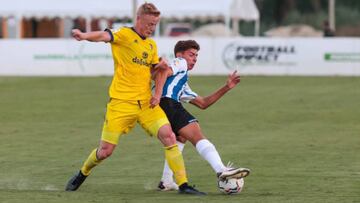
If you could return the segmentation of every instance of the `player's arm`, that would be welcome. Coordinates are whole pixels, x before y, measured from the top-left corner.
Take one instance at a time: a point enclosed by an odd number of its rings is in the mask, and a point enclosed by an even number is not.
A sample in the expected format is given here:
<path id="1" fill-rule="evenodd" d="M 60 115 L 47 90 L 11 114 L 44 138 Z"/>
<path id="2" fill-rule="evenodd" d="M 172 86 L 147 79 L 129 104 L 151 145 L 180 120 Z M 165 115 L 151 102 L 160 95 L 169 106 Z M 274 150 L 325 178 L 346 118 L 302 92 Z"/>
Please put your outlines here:
<path id="1" fill-rule="evenodd" d="M 159 61 L 161 61 L 157 64 L 153 65 L 153 66 L 150 71 L 151 71 L 151 79 L 155 81 L 155 77 L 156 77 L 160 70 L 164 69 L 168 69 L 169 68 L 167 60 L 161 57 L 159 57 Z"/>
<path id="2" fill-rule="evenodd" d="M 82 32 L 78 29 L 73 29 L 72 31 L 72 35 L 76 40 L 80 41 L 85 40 L 93 42 L 110 42 L 112 39 L 110 33 L 107 31 L 100 31 L 86 32 Z"/>
<path id="3" fill-rule="evenodd" d="M 241 76 L 237 75 L 237 71 L 234 71 L 233 73 L 229 75 L 225 85 L 210 95 L 206 97 L 204 97 L 198 96 L 191 100 L 190 103 L 196 106 L 201 109 L 206 109 L 217 101 L 226 93 L 237 85 L 240 81 L 240 77 Z"/>
<path id="4" fill-rule="evenodd" d="M 166 81 L 167 77 L 171 76 L 173 73 L 172 69 L 168 66 L 167 62 L 165 59 L 161 59 L 159 63 L 154 67 L 151 69 L 152 77 L 155 83 L 155 87 L 154 94 L 151 99 L 150 103 L 150 107 L 152 108 L 159 104 L 163 90 L 163 87 Z"/>

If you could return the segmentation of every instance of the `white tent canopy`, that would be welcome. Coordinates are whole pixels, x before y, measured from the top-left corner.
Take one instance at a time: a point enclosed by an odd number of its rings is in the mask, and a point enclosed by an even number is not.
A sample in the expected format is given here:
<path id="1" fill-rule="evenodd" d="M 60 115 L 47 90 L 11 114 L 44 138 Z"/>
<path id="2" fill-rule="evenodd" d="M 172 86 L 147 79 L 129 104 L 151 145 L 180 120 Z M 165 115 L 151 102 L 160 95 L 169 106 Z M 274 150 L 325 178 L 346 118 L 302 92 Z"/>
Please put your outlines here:
<path id="1" fill-rule="evenodd" d="M 198 17 L 221 16 L 228 16 L 230 7 L 232 0 L 149 0 L 148 2 L 154 3 L 159 9 L 162 13 L 162 17 L 172 18 L 170 17 L 179 18 L 189 17 L 191 18 Z"/>
<path id="2" fill-rule="evenodd" d="M 57 1 L 47 0 L 12 0 L 3 2 L 0 7 L 0 16 L 14 16 L 37 17 L 76 17 L 80 16 L 85 17 L 132 17 L 133 8 L 133 0 L 108 0 L 104 1 L 94 0 L 61 0 Z M 192 17 L 224 16 L 227 16 L 230 8 L 231 0 L 195 0 L 150 0 L 146 2 L 154 3 L 162 13 L 162 17 L 170 18 L 173 17 L 177 18 Z M 138 0 L 138 5 L 143 4 L 144 0 Z"/>
<path id="3" fill-rule="evenodd" d="M 247 21 L 254 21 L 259 19 L 260 15 L 255 3 L 253 0 L 234 0 L 231 5 L 230 12 L 230 16 L 233 18 L 241 19 Z"/>
<path id="4" fill-rule="evenodd" d="M 255 35 L 257 36 L 259 35 L 260 23 L 260 15 L 254 0 L 234 0 L 231 5 L 230 14 L 230 15 L 233 20 L 233 28 L 237 33 L 239 28 L 238 25 L 239 20 L 250 21 L 255 21 Z"/>
<path id="5" fill-rule="evenodd" d="M 108 0 L 104 1 L 90 0 L 61 0 L 57 1 L 47 0 L 12 0 L 3 2 L 0 7 L 0 16 L 33 17 L 80 17 L 78 16 L 87 17 L 117 17 L 115 16 L 124 17 L 132 17 L 132 0 Z"/>
<path id="6" fill-rule="evenodd" d="M 96 0 L 19 0 L 2 1 L 0 8 L 0 17 L 13 17 L 17 19 L 24 17 L 28 18 L 33 17 L 39 18 L 46 17 L 84 17 L 88 19 L 94 17 L 116 17 L 120 18 L 127 17 L 132 18 L 134 10 L 132 6 L 143 4 L 145 0 L 103 0 L 105 1 Z M 253 20 L 259 20 L 259 13 L 253 0 L 149 0 L 145 2 L 148 2 L 154 3 L 162 13 L 161 17 L 170 18 L 198 18 L 215 17 L 224 16 L 227 26 L 230 21 L 230 18 L 236 19 Z"/>
<path id="7" fill-rule="evenodd" d="M 91 16 L 102 17 L 132 17 L 133 8 L 133 0 L 106 0 L 102 1 L 96 0 L 60 0 L 56 1 L 50 0 L 13 0 L 9 1 L 2 1 L 0 8 L 0 16 L 14 16 L 37 17 L 76 17 L 81 16 L 86 17 Z M 170 18 L 173 17 L 178 18 L 193 17 L 226 16 L 238 17 L 247 20 L 255 20 L 259 18 L 259 14 L 253 0 L 170 0 L 149 0 L 145 2 L 148 2 L 154 3 L 162 13 L 162 17 Z M 144 3 L 144 0 L 137 0 L 138 5 Z"/>

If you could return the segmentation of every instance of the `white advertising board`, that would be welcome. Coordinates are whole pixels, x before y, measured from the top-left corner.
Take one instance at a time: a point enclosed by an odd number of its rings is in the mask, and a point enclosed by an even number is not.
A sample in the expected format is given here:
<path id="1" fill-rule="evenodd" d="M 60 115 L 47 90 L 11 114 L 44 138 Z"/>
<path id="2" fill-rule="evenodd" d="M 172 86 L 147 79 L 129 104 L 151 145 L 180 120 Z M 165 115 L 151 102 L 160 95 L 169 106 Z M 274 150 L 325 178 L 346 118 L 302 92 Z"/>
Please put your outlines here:
<path id="1" fill-rule="evenodd" d="M 349 75 L 360 75 L 360 39 L 339 39 L 335 38 L 331 39 L 325 38 L 326 39 L 318 38 L 312 39 L 300 38 L 278 39 L 256 38 L 242 38 L 237 40 L 229 39 L 217 40 L 214 47 L 215 52 L 215 56 L 221 55 L 222 60 L 216 60 L 217 67 L 225 67 L 229 69 L 239 69 L 243 74 L 260 75 Z M 223 72 L 224 70 L 217 69 L 217 73 Z"/>
<path id="2" fill-rule="evenodd" d="M 336 75 L 351 76 L 360 76 L 360 38 L 254 38 L 194 38 L 201 46 L 197 64 L 192 72 L 193 75 L 222 75 L 227 74 L 236 69 L 245 75 L 289 75 L 332 76 Z M 9 39 L 0 41 L 0 75 L 8 76 L 88 76 L 113 75 L 113 66 L 110 44 L 102 43 L 80 42 L 74 40 L 54 39 L 34 39 L 22 40 Z M 178 40 L 191 39 L 187 38 L 156 38 L 160 56 L 165 56 L 169 59 L 174 58 L 173 47 Z"/>
<path id="3" fill-rule="evenodd" d="M 37 40 L 0 40 L 0 75 L 42 76 L 57 76 L 96 75 L 111 75 L 113 71 L 113 65 L 110 47 L 110 44 L 100 43 L 78 42 L 74 40 Z"/>

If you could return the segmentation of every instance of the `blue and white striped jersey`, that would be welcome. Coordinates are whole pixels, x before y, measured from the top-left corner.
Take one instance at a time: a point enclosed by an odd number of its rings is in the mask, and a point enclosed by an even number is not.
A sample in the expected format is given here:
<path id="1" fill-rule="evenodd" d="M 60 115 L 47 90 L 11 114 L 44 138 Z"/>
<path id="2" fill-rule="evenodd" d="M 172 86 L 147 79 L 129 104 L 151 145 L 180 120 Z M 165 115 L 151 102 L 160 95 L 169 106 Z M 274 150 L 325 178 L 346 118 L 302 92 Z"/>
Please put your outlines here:
<path id="1" fill-rule="evenodd" d="M 164 85 L 162 97 L 172 98 L 173 99 L 179 102 L 181 101 L 184 102 L 188 102 L 195 98 L 197 95 L 196 93 L 192 91 L 187 82 L 188 80 L 188 76 L 187 63 L 185 59 L 181 58 L 175 58 L 170 64 L 171 69 L 172 67 L 173 75 L 169 77 L 168 77 Z"/>

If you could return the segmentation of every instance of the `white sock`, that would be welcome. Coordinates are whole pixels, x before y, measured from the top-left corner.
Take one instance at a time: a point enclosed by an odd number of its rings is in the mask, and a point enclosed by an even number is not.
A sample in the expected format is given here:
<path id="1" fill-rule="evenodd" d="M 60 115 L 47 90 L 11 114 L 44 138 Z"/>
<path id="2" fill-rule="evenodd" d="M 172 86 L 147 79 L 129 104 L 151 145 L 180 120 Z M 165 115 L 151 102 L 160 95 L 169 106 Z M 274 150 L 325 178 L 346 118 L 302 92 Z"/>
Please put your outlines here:
<path id="1" fill-rule="evenodd" d="M 218 152 L 217 151 L 215 147 L 210 141 L 206 139 L 201 139 L 203 140 L 198 141 L 196 145 L 196 148 L 198 152 L 211 166 L 216 173 L 223 172 L 226 168 L 223 163 Z"/>
<path id="2" fill-rule="evenodd" d="M 173 177 L 173 173 L 168 164 L 165 158 L 163 173 L 162 176 L 161 181 L 166 182 L 174 182 Z M 185 144 L 178 141 L 177 140 L 177 144 L 180 151 L 181 152 L 183 151 Z"/>

